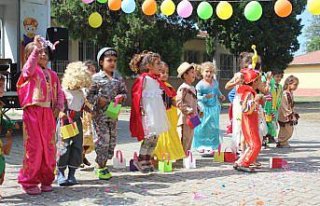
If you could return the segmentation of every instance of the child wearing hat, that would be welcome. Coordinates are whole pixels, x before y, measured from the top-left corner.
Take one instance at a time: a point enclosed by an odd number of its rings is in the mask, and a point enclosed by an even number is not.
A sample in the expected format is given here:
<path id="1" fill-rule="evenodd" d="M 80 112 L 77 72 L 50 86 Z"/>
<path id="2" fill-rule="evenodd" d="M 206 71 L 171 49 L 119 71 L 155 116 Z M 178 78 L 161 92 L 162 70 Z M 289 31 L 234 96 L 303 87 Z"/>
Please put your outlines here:
<path id="1" fill-rule="evenodd" d="M 101 70 L 97 74 L 93 75 L 93 83 L 88 93 L 87 99 L 93 106 L 93 124 L 95 131 L 95 145 L 97 169 L 97 175 L 100 180 L 109 180 L 112 176 L 107 167 L 106 166 L 108 160 L 113 158 L 116 144 L 117 134 L 117 124 L 118 120 L 111 119 L 104 114 L 111 101 L 117 100 L 118 103 L 122 103 L 127 97 L 127 88 L 121 76 L 116 72 L 117 52 L 114 48 L 106 47 L 98 51 L 97 60 L 98 64 Z"/>
<path id="2" fill-rule="evenodd" d="M 178 133 L 181 140 L 185 153 L 191 148 L 193 137 L 194 132 L 192 128 L 187 124 L 187 117 L 193 115 L 197 115 L 198 113 L 197 97 L 195 87 L 191 85 L 195 81 L 196 75 L 194 68 L 190 63 L 184 62 L 179 66 L 177 70 L 179 79 L 180 77 L 183 81 L 183 84 L 178 88 L 176 97 L 177 107 L 179 108 L 178 115 Z"/>

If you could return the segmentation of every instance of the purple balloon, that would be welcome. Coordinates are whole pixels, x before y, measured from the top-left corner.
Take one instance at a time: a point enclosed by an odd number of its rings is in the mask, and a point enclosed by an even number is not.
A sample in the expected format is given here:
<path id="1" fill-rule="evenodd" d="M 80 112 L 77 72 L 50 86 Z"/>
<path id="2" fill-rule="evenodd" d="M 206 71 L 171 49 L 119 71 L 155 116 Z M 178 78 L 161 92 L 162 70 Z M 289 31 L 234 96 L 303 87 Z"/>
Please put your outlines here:
<path id="1" fill-rule="evenodd" d="M 187 18 L 191 16 L 193 9 L 192 5 L 188 0 L 184 0 L 180 2 L 177 7 L 177 12 L 179 16 L 183 18 Z"/>
<path id="2" fill-rule="evenodd" d="M 83 3 L 88 4 L 92 3 L 94 0 L 82 0 Z"/>

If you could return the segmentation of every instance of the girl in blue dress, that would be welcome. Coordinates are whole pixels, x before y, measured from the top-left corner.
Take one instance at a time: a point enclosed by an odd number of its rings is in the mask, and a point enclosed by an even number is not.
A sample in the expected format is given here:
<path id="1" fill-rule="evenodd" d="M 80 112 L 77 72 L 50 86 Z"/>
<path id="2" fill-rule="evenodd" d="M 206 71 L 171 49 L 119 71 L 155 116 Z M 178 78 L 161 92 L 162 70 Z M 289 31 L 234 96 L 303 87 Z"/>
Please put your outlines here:
<path id="1" fill-rule="evenodd" d="M 219 125 L 219 119 L 221 108 L 220 101 L 225 101 L 225 96 L 221 92 L 219 88 L 219 82 L 215 79 L 216 69 L 216 65 L 215 61 L 211 62 L 206 62 L 201 65 L 201 74 L 203 79 L 196 85 L 197 96 L 199 105 L 203 114 L 201 118 L 201 124 L 195 128 L 194 137 L 192 147 L 194 149 L 205 155 L 213 155 L 213 150 L 217 149 L 220 143 L 219 132 L 220 134 Z"/>

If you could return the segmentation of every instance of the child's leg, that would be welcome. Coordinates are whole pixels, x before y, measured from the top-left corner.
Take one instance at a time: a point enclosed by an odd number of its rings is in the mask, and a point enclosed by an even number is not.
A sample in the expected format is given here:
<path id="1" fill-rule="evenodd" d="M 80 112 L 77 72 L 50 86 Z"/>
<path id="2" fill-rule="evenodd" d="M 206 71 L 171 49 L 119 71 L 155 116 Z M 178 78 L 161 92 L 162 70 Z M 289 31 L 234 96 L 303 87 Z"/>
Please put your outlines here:
<path id="1" fill-rule="evenodd" d="M 23 115 L 24 129 L 24 141 L 25 154 L 23 162 L 23 167 L 20 171 L 18 179 L 18 182 L 22 185 L 24 189 L 35 188 L 40 183 L 40 179 L 47 182 L 51 184 L 54 179 L 54 169 L 56 164 L 55 159 L 55 143 L 54 139 L 55 127 L 55 122 L 51 108 L 44 108 L 35 106 L 31 106 L 24 109 Z M 42 171 L 46 172 L 43 176 L 47 178 L 41 178 L 41 173 L 40 168 L 43 166 L 42 161 L 45 161 L 45 166 Z M 40 193 L 39 187 L 38 192 Z"/>
<path id="2" fill-rule="evenodd" d="M 193 138 L 194 130 L 187 125 L 185 124 L 183 125 L 181 125 L 180 128 L 181 131 L 180 131 L 182 135 L 181 142 L 182 140 L 182 143 L 185 153 L 187 153 L 187 151 L 191 149 L 192 142 Z"/>
<path id="3" fill-rule="evenodd" d="M 117 125 L 118 125 L 117 121 L 110 121 L 108 126 L 109 128 L 109 134 L 110 138 L 109 142 L 108 155 L 107 154 L 108 159 L 112 159 L 114 155 L 114 151 L 116 146 L 117 138 Z"/>
<path id="4" fill-rule="evenodd" d="M 96 158 L 95 160 L 99 169 L 102 169 L 106 167 L 106 164 L 108 159 L 108 155 L 110 138 L 110 130 L 108 126 L 108 121 L 107 117 L 103 114 L 99 114 L 94 120 L 94 128 L 96 131 L 97 138 L 98 138 L 95 143 Z"/>
<path id="5" fill-rule="evenodd" d="M 278 137 L 278 144 L 281 146 L 287 146 L 289 145 L 288 140 L 292 137 L 293 133 L 293 126 L 292 126 L 289 124 L 285 124 L 285 126 L 280 126 L 280 129 Z"/>
<path id="6" fill-rule="evenodd" d="M 148 138 L 146 138 L 144 139 L 141 145 L 139 153 L 138 162 L 139 162 L 138 169 L 142 172 L 148 172 L 150 171 L 150 167 L 152 167 L 151 159 L 151 155 L 152 155 L 157 143 L 158 137 L 159 136 L 152 136 Z"/>

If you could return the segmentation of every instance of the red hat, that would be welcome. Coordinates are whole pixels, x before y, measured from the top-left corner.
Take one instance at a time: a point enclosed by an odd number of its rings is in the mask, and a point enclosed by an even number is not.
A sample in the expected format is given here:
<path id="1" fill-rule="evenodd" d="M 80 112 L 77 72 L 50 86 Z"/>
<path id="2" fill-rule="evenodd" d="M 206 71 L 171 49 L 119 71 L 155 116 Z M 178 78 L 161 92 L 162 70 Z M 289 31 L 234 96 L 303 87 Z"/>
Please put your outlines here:
<path id="1" fill-rule="evenodd" d="M 249 84 L 253 82 L 258 78 L 260 77 L 260 73 L 259 72 L 252 69 L 250 69 L 244 68 L 246 69 L 242 69 L 240 72 L 243 74 L 244 82 L 245 84 Z"/>

